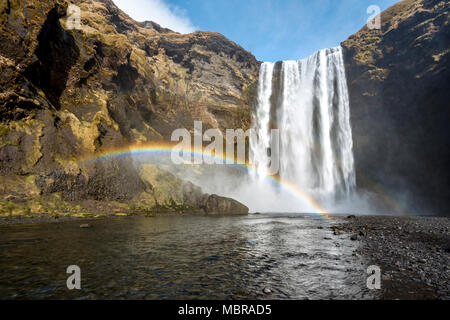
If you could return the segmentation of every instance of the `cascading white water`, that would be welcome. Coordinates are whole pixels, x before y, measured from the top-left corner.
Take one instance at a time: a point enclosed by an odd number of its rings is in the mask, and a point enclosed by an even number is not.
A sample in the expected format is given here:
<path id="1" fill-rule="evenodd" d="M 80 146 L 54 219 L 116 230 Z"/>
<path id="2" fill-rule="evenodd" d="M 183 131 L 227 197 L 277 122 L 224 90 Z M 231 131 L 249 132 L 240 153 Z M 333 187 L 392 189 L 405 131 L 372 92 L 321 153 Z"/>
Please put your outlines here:
<path id="1" fill-rule="evenodd" d="M 270 127 L 274 118 L 280 133 L 280 177 L 294 184 L 315 198 L 326 201 L 351 194 L 355 187 L 352 133 L 350 123 L 349 101 L 342 49 L 338 47 L 320 51 L 301 61 L 285 61 L 280 64 L 265 63 L 261 66 L 259 84 L 257 109 L 255 113 L 253 129 L 258 137 L 250 143 L 252 163 L 257 166 L 259 177 L 264 176 L 270 159 L 267 150 L 270 146 Z"/>
<path id="2" fill-rule="evenodd" d="M 253 130 L 258 134 L 258 139 L 250 139 L 250 149 L 253 153 L 253 164 L 258 168 L 257 175 L 258 177 L 263 178 L 267 175 L 267 169 L 269 165 L 269 160 L 267 156 L 267 149 L 271 146 L 270 135 L 271 101 L 270 101 L 272 94 L 272 83 L 274 64 L 272 63 L 265 63 L 261 66 L 259 79 L 257 109 L 253 117 Z"/>

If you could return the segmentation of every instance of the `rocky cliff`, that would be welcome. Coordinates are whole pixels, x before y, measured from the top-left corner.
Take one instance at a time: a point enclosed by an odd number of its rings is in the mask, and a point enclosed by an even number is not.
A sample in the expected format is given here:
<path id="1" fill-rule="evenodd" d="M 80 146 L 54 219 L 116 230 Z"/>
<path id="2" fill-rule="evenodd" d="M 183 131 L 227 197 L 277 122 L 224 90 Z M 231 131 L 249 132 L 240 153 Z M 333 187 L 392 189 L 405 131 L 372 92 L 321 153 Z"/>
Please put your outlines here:
<path id="1" fill-rule="evenodd" d="M 351 121 L 353 129 L 358 186 L 375 191 L 396 203 L 400 210 L 409 210 L 419 213 L 435 212 L 450 214 L 450 132 L 448 128 L 450 121 L 450 74 L 449 70 L 450 56 L 450 31 L 449 16 L 450 2 L 441 0 L 405 0 L 399 2 L 381 14 L 382 30 L 369 30 L 366 26 L 343 43 L 351 106 Z M 406 209 L 403 205 L 407 203 L 412 204 Z"/>
<path id="2" fill-rule="evenodd" d="M 0 209 L 5 215 L 13 212 L 40 213 L 60 211 L 77 212 L 103 208 L 100 212 L 136 211 L 139 203 L 143 211 L 167 210 L 212 212 L 247 211 L 232 200 L 205 195 L 195 187 L 157 168 L 121 160 L 81 162 L 80 159 L 92 158 L 113 148 L 122 148 L 133 144 L 166 141 L 176 127 L 192 129 L 194 120 L 203 120 L 204 128 L 249 128 L 252 103 L 255 97 L 259 65 L 254 56 L 218 33 L 200 32 L 183 35 L 164 28 L 152 22 L 135 22 L 108 0 L 67 1 L 63 0 L 27 1 L 7 0 L 0 3 L 0 155 L 1 194 Z M 362 29 L 343 43 L 350 98 L 358 186 L 378 193 L 400 211 L 450 213 L 450 166 L 449 95 L 449 2 L 441 0 L 402 0 L 381 14 L 381 30 Z M 70 2 L 81 8 L 80 29 L 71 29 L 67 14 Z"/>
<path id="3" fill-rule="evenodd" d="M 111 201 L 128 202 L 148 190 L 148 182 L 133 165 L 125 160 L 85 164 L 79 162 L 80 158 L 91 157 L 111 149 L 135 144 L 167 140 L 175 128 L 193 129 L 193 120 L 202 120 L 205 128 L 246 128 L 250 125 L 251 106 L 257 79 L 258 63 L 252 55 L 220 34 L 207 32 L 200 32 L 184 35 L 173 32 L 151 22 L 136 23 L 120 10 L 109 0 L 68 1 L 64 0 L 28 1 L 5 0 L 0 3 L 0 171 L 2 177 L 4 198 L 20 199 L 27 197 L 25 184 L 39 194 L 56 195 L 66 201 Z M 68 5 L 73 3 L 81 9 L 80 29 L 71 29 L 67 14 Z M 150 192 L 153 204 L 158 203 L 158 196 Z M 3 200 L 3 208 L 10 205 L 10 200 Z M 176 205 L 187 205 L 188 201 Z"/>

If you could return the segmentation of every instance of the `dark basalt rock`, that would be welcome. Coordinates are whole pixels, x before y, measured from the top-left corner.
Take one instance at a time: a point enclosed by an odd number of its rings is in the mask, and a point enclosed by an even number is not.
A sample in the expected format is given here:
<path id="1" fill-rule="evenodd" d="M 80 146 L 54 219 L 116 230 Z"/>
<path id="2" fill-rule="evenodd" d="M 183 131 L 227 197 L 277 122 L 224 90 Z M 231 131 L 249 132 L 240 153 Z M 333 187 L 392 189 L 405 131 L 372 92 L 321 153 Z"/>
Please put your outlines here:
<path id="1" fill-rule="evenodd" d="M 39 176 L 36 180 L 36 184 L 44 194 L 61 193 L 64 200 L 73 201 L 88 199 L 103 201 L 124 201 L 131 200 L 139 193 L 145 191 L 148 186 L 140 177 L 137 171 L 129 161 L 122 160 L 102 162 L 98 161 L 94 164 L 87 167 L 77 174 L 68 173 L 62 170 L 56 170 L 45 176 Z"/>
<path id="2" fill-rule="evenodd" d="M 125 159 L 102 162 L 98 161 L 86 166 L 78 173 L 70 173 L 60 169 L 53 171 L 46 175 L 39 176 L 34 180 L 42 195 L 61 194 L 63 201 L 78 202 L 85 200 L 90 200 L 107 202 L 114 201 L 128 204 L 132 208 L 136 207 L 138 212 L 143 210 L 138 208 L 142 199 L 154 198 L 154 205 L 143 209 L 149 211 L 173 212 L 218 215 L 241 215 L 248 214 L 249 209 L 235 200 L 214 195 L 204 194 L 201 188 L 189 182 L 185 182 L 166 172 L 151 166 L 147 166 L 146 172 L 158 176 L 155 180 L 150 181 L 146 175 L 139 174 L 131 161 Z M 171 197 L 176 197 L 179 190 L 181 194 L 181 202 L 176 201 Z M 164 198 L 168 200 L 164 203 L 157 203 Z M 164 190 L 165 195 L 161 198 L 160 191 Z M 142 193 L 147 195 L 142 197 Z"/>
<path id="3" fill-rule="evenodd" d="M 357 182 L 358 186 L 377 192 L 382 191 L 382 197 L 391 199 L 400 207 L 409 202 L 409 208 L 405 209 L 420 214 L 433 213 L 450 214 L 450 131 L 448 127 L 450 120 L 450 50 L 449 2 L 441 0 L 405 0 L 399 2 L 381 14 L 382 30 L 369 30 L 365 27 L 343 43 L 349 90 Z"/>
<path id="4" fill-rule="evenodd" d="M 79 50 L 72 35 L 61 27 L 59 20 L 64 14 L 59 5 L 48 12 L 47 18 L 37 38 L 38 44 L 35 54 L 38 60 L 26 69 L 24 75 L 27 78 L 36 86 L 42 89 L 48 98 L 56 108 L 60 109 L 60 104 L 59 99 L 66 86 L 70 70 L 75 64 L 80 54 Z"/>

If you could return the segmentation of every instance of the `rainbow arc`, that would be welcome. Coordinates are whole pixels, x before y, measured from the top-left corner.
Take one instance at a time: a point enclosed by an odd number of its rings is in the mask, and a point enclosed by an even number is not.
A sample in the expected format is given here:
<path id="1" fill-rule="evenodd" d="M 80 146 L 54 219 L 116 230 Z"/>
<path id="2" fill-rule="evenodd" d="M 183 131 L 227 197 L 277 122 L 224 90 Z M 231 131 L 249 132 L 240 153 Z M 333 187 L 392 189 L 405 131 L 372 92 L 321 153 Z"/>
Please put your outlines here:
<path id="1" fill-rule="evenodd" d="M 157 143 L 159 144 L 138 145 L 110 150 L 109 151 L 82 159 L 81 161 L 104 160 L 130 156 L 170 156 L 174 149 L 174 145 L 166 143 Z M 329 214 L 309 193 L 303 190 L 293 183 L 287 180 L 272 176 L 267 176 L 267 179 L 274 185 L 296 198 L 309 207 L 314 211 L 313 213 L 324 218 L 328 218 Z M 238 164 L 233 161 L 235 160 L 224 156 L 213 155 L 205 153 L 201 150 L 191 149 L 190 150 L 180 149 L 177 147 L 176 152 L 184 152 L 189 153 L 193 156 L 201 156 L 211 158 L 217 160 L 223 160 L 224 164 L 228 161 L 235 163 L 230 166 L 239 168 L 248 172 L 251 171 L 257 171 L 255 167 L 249 164 Z"/>

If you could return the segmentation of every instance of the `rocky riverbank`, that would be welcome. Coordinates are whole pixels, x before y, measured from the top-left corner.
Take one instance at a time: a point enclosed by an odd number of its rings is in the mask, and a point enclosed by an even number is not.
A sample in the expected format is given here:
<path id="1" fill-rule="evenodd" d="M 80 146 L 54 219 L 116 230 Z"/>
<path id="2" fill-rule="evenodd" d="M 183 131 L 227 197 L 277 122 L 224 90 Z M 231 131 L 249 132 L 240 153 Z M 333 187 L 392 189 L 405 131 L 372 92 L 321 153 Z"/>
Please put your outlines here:
<path id="1" fill-rule="evenodd" d="M 367 266 L 376 265 L 382 269 L 382 284 L 381 295 L 382 299 L 450 299 L 450 218 L 424 217 L 401 217 L 369 216 L 357 217 L 351 216 L 346 224 L 332 228 L 336 237 L 344 232 L 349 233 L 353 241 L 361 240 L 361 245 L 355 254 L 362 256 Z"/>
<path id="2" fill-rule="evenodd" d="M 15 176 L 0 176 L 2 183 L 0 187 L 0 219 L 7 221 L 41 221 L 77 218 L 101 218 L 107 216 L 124 216 L 137 215 L 152 216 L 156 214 L 198 214 L 221 215 L 243 215 L 248 214 L 249 210 L 246 206 L 232 199 L 204 193 L 201 188 L 188 181 L 184 181 L 169 173 L 153 165 L 144 165 L 136 167 L 128 161 L 115 161 L 93 165 L 81 174 L 70 174 L 60 171 L 55 171 L 48 175 L 19 177 Z"/>
<path id="3" fill-rule="evenodd" d="M 146 218 L 165 217 L 188 216 L 228 216 L 247 215 L 243 211 L 232 214 L 216 211 L 212 212 L 192 211 L 180 212 L 170 211 L 162 212 L 148 213 L 115 213 L 94 215 L 94 214 L 61 215 L 43 215 L 28 217 L 30 216 L 21 216 L 5 217 L 0 216 L 0 226 L 31 225 L 38 224 L 59 223 L 73 221 L 78 221 L 81 228 L 87 228 L 91 227 L 90 223 L 102 219 L 121 219 L 129 217 L 140 218 L 138 217 Z M 212 195 L 215 200 L 219 196 Z M 226 198 L 219 198 L 227 200 Z"/>
<path id="4" fill-rule="evenodd" d="M 189 208 L 185 210 L 179 210 L 167 208 L 145 212 L 141 211 L 135 212 L 125 212 L 109 211 L 98 211 L 107 208 L 111 208 L 108 203 L 101 205 L 102 207 L 96 208 L 92 207 L 92 212 L 98 213 L 76 213 L 47 214 L 27 215 L 19 214 L 10 216 L 4 215 L 0 215 L 0 226 L 5 225 L 27 225 L 43 223 L 55 223 L 71 221 L 79 221 L 81 223 L 109 218 L 134 217 L 144 217 L 151 218 L 159 216 L 189 216 L 193 215 L 197 216 L 226 216 L 247 215 L 249 209 L 235 200 L 215 195 L 209 195 L 205 203 L 205 207 L 199 209 Z M 95 205 L 95 203 L 86 204 L 85 200 L 84 206 Z"/>

